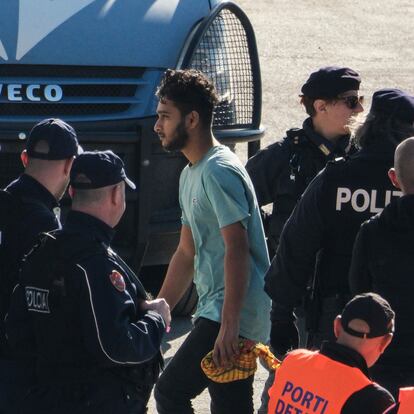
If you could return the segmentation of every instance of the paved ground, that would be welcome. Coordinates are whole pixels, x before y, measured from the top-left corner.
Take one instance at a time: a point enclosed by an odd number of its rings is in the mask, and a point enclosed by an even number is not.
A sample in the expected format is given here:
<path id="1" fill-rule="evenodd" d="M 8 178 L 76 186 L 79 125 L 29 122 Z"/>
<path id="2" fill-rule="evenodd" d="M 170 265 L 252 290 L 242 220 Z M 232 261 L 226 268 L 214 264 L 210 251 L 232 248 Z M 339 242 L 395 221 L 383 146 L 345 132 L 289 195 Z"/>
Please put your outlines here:
<path id="1" fill-rule="evenodd" d="M 255 29 L 262 69 L 263 100 L 262 122 L 268 127 L 265 142 L 270 142 L 283 136 L 285 130 L 294 126 L 300 126 L 304 116 L 298 98 L 301 86 L 312 71 L 319 67 L 327 65 L 339 65 L 348 66 L 358 71 L 362 78 L 361 92 L 369 99 L 376 89 L 387 87 L 397 87 L 414 92 L 414 33 L 411 22 L 414 17 L 414 3 L 410 0 L 356 0 L 348 2 L 339 1 L 299 0 L 293 2 L 289 0 L 239 0 L 238 2 L 248 15 Z"/>
<path id="2" fill-rule="evenodd" d="M 282 137 L 285 130 L 291 127 L 300 125 L 305 115 L 298 102 L 298 94 L 301 86 L 311 71 L 321 66 L 330 65 L 342 65 L 352 67 L 362 75 L 362 93 L 369 98 L 375 90 L 384 87 L 398 87 L 414 93 L 414 32 L 412 26 L 414 15 L 414 3 L 410 0 L 357 0 L 345 2 L 337 0 L 330 1 L 308 0 L 239 0 L 238 2 L 249 16 L 255 28 L 261 61 L 263 90 L 263 110 L 262 121 L 268 127 L 264 145 Z M 167 359 L 171 357 L 185 336 L 190 326 L 189 319 L 176 319 L 164 347 Z M 196 414 L 209 414 L 209 396 L 204 392 L 194 403 Z M 261 390 L 266 376 L 263 368 L 259 368 L 255 385 L 255 402 L 257 407 Z M 237 153 L 245 161 L 245 153 L 241 147 Z M 152 400 L 149 413 L 156 413 Z"/>

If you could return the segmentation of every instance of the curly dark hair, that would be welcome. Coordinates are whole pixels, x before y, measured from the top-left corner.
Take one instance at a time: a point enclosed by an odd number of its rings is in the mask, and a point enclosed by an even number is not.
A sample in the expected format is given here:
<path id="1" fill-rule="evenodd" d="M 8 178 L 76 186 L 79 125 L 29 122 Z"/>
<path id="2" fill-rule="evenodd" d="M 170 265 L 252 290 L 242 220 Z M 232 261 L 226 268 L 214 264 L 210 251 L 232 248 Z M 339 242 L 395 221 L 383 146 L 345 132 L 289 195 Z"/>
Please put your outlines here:
<path id="1" fill-rule="evenodd" d="M 212 122 L 214 107 L 218 104 L 219 100 L 213 83 L 200 71 L 192 69 L 178 70 L 168 69 L 165 73 L 157 90 L 156 95 L 160 101 L 167 99 L 173 101 L 183 116 L 194 110 L 199 113 L 202 124 L 206 127 L 210 127 Z"/>

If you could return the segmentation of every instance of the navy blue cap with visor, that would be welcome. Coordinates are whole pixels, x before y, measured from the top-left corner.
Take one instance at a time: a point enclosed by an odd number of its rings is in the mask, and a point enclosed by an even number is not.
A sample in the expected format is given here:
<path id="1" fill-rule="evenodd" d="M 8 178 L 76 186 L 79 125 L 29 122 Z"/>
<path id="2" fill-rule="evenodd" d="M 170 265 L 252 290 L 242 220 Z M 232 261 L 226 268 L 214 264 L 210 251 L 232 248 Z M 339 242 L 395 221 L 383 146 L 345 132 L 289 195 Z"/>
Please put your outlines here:
<path id="1" fill-rule="evenodd" d="M 135 190 L 136 186 L 126 175 L 122 159 L 110 150 L 102 151 L 84 152 L 76 158 L 71 169 L 70 180 L 70 184 L 73 188 L 82 189 L 96 189 L 117 184 L 123 181 L 132 189 Z"/>
<path id="2" fill-rule="evenodd" d="M 60 119 L 54 118 L 50 118 L 42 121 L 35 125 L 30 132 L 26 145 L 26 150 L 29 157 L 34 158 L 48 160 L 64 160 L 78 155 L 82 153 L 82 149 L 78 142 L 76 133 L 73 127 Z"/>
<path id="3" fill-rule="evenodd" d="M 357 295 L 346 304 L 341 315 L 341 323 L 344 330 L 346 332 L 350 335 L 362 338 L 373 338 L 380 337 L 393 332 L 394 330 L 394 322 L 395 314 L 390 305 L 386 300 L 379 295 L 371 292 Z M 364 321 L 369 326 L 369 332 L 360 332 L 350 327 L 351 321 L 356 319 Z"/>
<path id="4" fill-rule="evenodd" d="M 387 88 L 376 91 L 373 95 L 371 109 L 370 111 L 374 114 L 378 114 L 383 116 L 396 118 L 410 123 L 414 123 L 414 96 L 402 90 L 393 88 Z"/>
<path id="5" fill-rule="evenodd" d="M 307 97 L 316 99 L 319 98 L 323 98 L 332 99 L 337 97 L 342 93 L 352 90 L 359 90 L 361 79 L 358 73 L 352 69 L 345 67 L 330 66 L 328 67 L 323 67 L 312 73 L 301 89 L 302 94 Z"/>

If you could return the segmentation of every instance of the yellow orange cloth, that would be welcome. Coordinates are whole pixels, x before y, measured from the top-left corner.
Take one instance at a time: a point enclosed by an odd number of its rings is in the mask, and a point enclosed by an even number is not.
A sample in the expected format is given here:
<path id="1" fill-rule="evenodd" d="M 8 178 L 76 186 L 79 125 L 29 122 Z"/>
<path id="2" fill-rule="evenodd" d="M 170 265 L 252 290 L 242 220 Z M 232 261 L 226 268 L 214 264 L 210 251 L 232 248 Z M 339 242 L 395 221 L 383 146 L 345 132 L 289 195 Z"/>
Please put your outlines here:
<path id="1" fill-rule="evenodd" d="M 257 356 L 267 365 L 270 370 L 277 370 L 281 363 L 271 352 L 268 346 L 266 346 L 261 343 L 255 343 L 249 340 L 242 339 L 239 344 L 240 350 L 239 356 L 238 354 L 229 366 L 223 367 L 217 367 L 213 360 L 213 351 L 211 351 L 201 360 L 201 367 L 206 376 L 211 380 L 218 383 L 226 383 L 238 380 L 245 379 L 254 374 L 257 368 Z"/>

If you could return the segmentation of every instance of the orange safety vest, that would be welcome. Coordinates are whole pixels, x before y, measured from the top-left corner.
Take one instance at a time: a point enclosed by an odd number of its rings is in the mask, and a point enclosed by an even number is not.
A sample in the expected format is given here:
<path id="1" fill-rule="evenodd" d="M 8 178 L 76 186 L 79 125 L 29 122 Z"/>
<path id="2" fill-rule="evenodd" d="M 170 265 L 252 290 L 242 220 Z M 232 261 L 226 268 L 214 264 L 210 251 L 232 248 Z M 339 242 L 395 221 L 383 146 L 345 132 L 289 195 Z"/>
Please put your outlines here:
<path id="1" fill-rule="evenodd" d="M 342 407 L 352 394 L 373 383 L 358 369 L 333 360 L 317 352 L 303 349 L 299 349 L 288 353 L 281 366 L 276 372 L 274 384 L 269 391 L 269 414 L 340 414 Z"/>
<path id="2" fill-rule="evenodd" d="M 404 388 L 400 388 L 399 393 L 399 405 L 398 414 L 413 414 L 414 412 L 414 387 L 408 387 Z"/>

